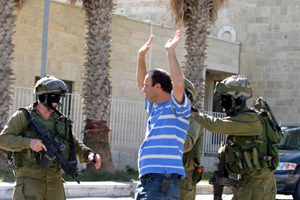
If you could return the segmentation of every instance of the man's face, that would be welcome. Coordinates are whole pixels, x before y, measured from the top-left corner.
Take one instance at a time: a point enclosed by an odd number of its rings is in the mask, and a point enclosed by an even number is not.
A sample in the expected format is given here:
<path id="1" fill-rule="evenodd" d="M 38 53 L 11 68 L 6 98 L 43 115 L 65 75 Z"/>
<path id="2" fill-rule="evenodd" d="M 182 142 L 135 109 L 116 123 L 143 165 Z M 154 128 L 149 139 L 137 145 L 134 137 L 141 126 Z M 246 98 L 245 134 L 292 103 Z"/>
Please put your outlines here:
<path id="1" fill-rule="evenodd" d="M 147 74 L 144 81 L 144 86 L 142 90 L 143 90 L 143 91 L 146 95 L 146 97 L 150 102 L 155 103 L 155 99 L 156 100 L 158 96 L 156 88 L 156 85 L 152 86 L 152 74 Z"/>

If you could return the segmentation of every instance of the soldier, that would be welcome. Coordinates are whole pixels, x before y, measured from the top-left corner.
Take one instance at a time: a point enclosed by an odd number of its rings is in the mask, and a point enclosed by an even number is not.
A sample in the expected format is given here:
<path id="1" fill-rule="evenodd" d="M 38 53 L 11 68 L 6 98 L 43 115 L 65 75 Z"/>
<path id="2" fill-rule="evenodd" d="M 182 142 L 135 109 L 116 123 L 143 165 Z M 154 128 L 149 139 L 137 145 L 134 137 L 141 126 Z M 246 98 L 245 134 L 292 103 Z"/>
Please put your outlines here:
<path id="1" fill-rule="evenodd" d="M 209 131 L 221 134 L 227 134 L 226 144 L 221 148 L 222 152 L 225 152 L 225 168 L 229 175 L 233 176 L 240 173 L 241 177 L 238 182 L 234 194 L 233 199 L 248 200 L 260 199 L 269 200 L 274 200 L 276 195 L 276 182 L 274 176 L 274 172 L 277 166 L 272 166 L 274 162 L 270 162 L 269 155 L 270 148 L 268 148 L 269 141 L 265 141 L 267 132 L 263 128 L 260 116 L 246 105 L 246 100 L 252 96 L 252 89 L 247 79 L 237 76 L 232 76 L 216 84 L 215 93 L 221 94 L 221 99 L 220 104 L 223 108 L 226 114 L 226 118 L 217 118 L 199 113 L 192 113 L 193 118 L 200 124 Z"/>
<path id="2" fill-rule="evenodd" d="M 28 118 L 28 114 L 35 119 L 44 132 L 49 133 L 51 137 L 56 139 L 65 145 L 65 147 L 62 152 L 66 158 L 76 163 L 76 158 L 75 151 L 81 162 L 89 162 L 94 161 L 96 169 L 99 169 L 101 165 L 101 159 L 99 155 L 92 153 L 93 151 L 76 138 L 69 130 L 72 129 L 68 126 L 73 122 L 59 113 L 56 109 L 60 100 L 60 97 L 67 92 L 66 84 L 62 81 L 52 76 L 46 76 L 38 81 L 35 86 L 34 93 L 39 99 L 31 105 L 25 108 L 27 110 L 20 110 L 14 113 L 5 126 L 0 135 L 0 148 L 12 153 L 15 179 L 16 184 L 14 188 L 13 195 L 14 200 L 28 199 L 61 200 L 66 199 L 63 185 L 62 174 L 62 166 L 56 157 L 47 168 L 43 169 L 39 164 L 44 157 L 47 149 L 40 136 L 33 132 Z M 70 158 L 75 158 L 75 161 Z"/>
<path id="3" fill-rule="evenodd" d="M 203 168 L 200 168 L 201 150 L 203 127 L 192 118 L 190 118 L 190 122 L 185 141 L 183 159 L 183 163 L 186 175 L 186 178 L 180 182 L 180 195 L 179 200 L 194 200 L 196 197 L 196 184 L 201 180 L 203 172 Z M 185 91 L 191 105 L 194 102 L 195 98 L 196 91 L 193 84 L 187 79 L 184 79 Z M 195 110 L 192 106 L 192 110 L 196 111 Z"/>

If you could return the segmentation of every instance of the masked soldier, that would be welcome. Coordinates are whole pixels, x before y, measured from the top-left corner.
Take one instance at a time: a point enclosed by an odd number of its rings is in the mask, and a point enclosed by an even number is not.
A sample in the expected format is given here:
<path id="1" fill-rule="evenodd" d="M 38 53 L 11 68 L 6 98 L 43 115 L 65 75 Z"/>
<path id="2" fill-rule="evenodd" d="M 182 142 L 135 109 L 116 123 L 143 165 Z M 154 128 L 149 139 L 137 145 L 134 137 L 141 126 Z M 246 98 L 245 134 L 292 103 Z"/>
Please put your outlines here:
<path id="1" fill-rule="evenodd" d="M 185 141 L 183 159 L 183 163 L 186 174 L 185 179 L 180 182 L 180 196 L 179 200 L 194 200 L 196 197 L 196 184 L 201 180 L 203 172 L 203 168 L 200 167 L 202 137 L 203 131 L 203 127 L 192 118 L 190 118 L 190 122 Z M 191 105 L 194 102 L 195 98 L 196 91 L 193 84 L 187 79 L 184 79 L 185 91 Z M 192 110 L 196 110 L 192 106 Z"/>
<path id="2" fill-rule="evenodd" d="M 276 195 L 276 182 L 273 174 L 277 166 L 271 162 L 270 151 L 272 151 L 268 147 L 269 141 L 267 140 L 266 133 L 260 117 L 256 112 L 248 108 L 245 101 L 252 96 L 252 89 L 247 79 L 237 76 L 232 76 L 216 84 L 215 93 L 221 94 L 221 99 L 220 104 L 223 108 L 226 114 L 226 118 L 217 118 L 199 113 L 192 113 L 192 115 L 196 121 L 209 131 L 228 135 L 226 141 L 225 146 L 224 144 L 218 152 L 225 152 L 225 168 L 229 175 L 241 174 L 241 178 L 238 182 L 234 194 L 233 199 L 248 200 L 264 199 L 265 200 L 274 200 Z M 274 155 L 276 156 L 276 151 Z"/>
<path id="3" fill-rule="evenodd" d="M 56 110 L 61 98 L 67 91 L 66 83 L 52 76 L 46 76 L 38 81 L 35 86 L 34 91 L 38 100 L 31 105 L 14 113 L 5 126 L 0 135 L 0 147 L 11 154 L 14 167 L 15 182 L 16 182 L 13 194 L 13 200 L 29 199 L 60 200 L 66 199 L 63 185 L 62 174 L 62 165 L 56 157 L 45 169 L 41 167 L 41 161 L 44 159 L 47 152 L 47 147 L 42 141 L 40 136 L 32 129 L 32 124 L 29 119 L 33 118 L 45 133 L 48 133 L 52 139 L 54 139 L 64 146 L 62 152 L 66 159 L 76 166 L 76 154 L 79 158 L 80 162 L 95 162 L 95 166 L 98 170 L 101 165 L 101 160 L 99 154 L 94 154 L 92 150 L 79 141 L 71 131 L 71 125 L 72 121 Z"/>

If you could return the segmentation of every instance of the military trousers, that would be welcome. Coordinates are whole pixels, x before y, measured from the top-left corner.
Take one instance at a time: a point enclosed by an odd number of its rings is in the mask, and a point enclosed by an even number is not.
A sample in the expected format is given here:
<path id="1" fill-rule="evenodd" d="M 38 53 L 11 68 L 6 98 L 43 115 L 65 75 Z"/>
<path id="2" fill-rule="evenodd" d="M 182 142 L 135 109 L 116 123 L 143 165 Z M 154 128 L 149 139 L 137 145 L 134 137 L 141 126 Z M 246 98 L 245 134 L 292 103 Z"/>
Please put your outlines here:
<path id="1" fill-rule="evenodd" d="M 48 179 L 37 179 L 29 177 L 23 176 L 21 177 L 17 177 L 13 193 L 13 200 L 64 200 L 66 199 L 62 178 L 60 177 Z"/>
<path id="2" fill-rule="evenodd" d="M 274 175 L 274 171 L 272 172 L 268 169 L 261 169 L 253 172 L 242 175 L 242 179 L 238 182 L 236 190 L 234 192 L 233 200 L 275 200 L 277 191 L 276 182 Z"/>
<path id="3" fill-rule="evenodd" d="M 180 195 L 179 200 L 195 200 L 196 194 L 196 183 L 191 179 L 193 178 L 188 176 L 180 182 Z"/>

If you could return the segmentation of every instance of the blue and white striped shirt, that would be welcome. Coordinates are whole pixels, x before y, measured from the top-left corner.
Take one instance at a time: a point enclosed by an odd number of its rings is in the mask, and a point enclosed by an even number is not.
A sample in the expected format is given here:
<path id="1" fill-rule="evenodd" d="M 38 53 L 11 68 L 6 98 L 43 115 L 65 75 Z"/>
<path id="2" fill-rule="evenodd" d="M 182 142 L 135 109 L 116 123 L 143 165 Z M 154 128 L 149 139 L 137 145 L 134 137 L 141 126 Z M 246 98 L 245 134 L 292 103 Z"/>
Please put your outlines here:
<path id="1" fill-rule="evenodd" d="M 146 98 L 145 107 L 149 115 L 146 133 L 146 137 L 141 146 L 139 152 L 139 172 L 140 176 L 150 173 L 165 173 L 170 174 L 175 173 L 186 176 L 182 162 L 183 151 L 185 139 L 189 125 L 189 120 L 191 113 L 191 108 L 188 99 L 185 94 L 185 99 L 183 104 L 178 104 L 175 99 L 172 92 L 170 101 L 159 104 L 150 103 Z"/>

